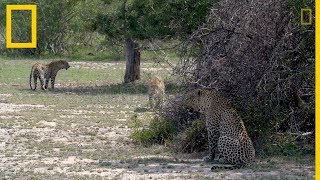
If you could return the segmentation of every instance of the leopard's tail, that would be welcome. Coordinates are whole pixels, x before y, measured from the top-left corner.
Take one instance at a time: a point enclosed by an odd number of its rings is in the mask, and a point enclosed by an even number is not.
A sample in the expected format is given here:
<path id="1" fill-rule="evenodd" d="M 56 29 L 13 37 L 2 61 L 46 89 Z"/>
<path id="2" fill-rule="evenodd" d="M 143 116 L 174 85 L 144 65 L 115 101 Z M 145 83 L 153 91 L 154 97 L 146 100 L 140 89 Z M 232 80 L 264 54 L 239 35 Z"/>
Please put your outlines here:
<path id="1" fill-rule="evenodd" d="M 34 72 L 34 67 L 32 67 L 29 79 L 29 83 L 30 87 L 31 90 L 35 90 L 36 89 L 32 87 L 32 80 Z"/>

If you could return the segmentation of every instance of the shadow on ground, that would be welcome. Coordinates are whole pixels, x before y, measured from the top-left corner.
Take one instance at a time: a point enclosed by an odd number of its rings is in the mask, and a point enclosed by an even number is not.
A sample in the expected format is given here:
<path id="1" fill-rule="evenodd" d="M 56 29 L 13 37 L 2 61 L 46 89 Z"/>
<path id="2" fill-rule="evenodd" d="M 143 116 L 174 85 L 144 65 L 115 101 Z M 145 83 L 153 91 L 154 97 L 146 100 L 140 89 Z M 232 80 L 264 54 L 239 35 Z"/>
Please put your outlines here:
<path id="1" fill-rule="evenodd" d="M 87 86 L 67 87 L 60 87 L 60 88 L 53 91 L 53 93 L 74 93 L 79 95 L 86 94 L 94 95 L 99 94 L 147 94 L 148 90 L 147 86 L 143 84 L 107 84 L 109 85 L 95 86 Z"/>
<path id="2" fill-rule="evenodd" d="M 121 83 L 115 84 L 109 84 L 98 86 L 79 86 L 61 87 L 55 88 L 53 91 L 49 89 L 48 91 L 52 93 L 59 93 L 83 95 L 89 95 L 110 94 L 147 94 L 148 92 L 148 87 L 147 83 L 143 83 L 139 82 L 141 83 L 135 83 L 125 84 Z M 166 93 L 170 94 L 175 93 L 182 91 L 185 87 L 173 83 L 170 83 L 166 84 Z M 20 89 L 23 91 L 32 91 L 29 89 Z M 38 88 L 37 91 L 43 91 Z"/>
<path id="3" fill-rule="evenodd" d="M 151 112 L 153 111 L 149 108 L 143 107 L 139 107 L 135 109 L 134 112 L 141 113 L 147 112 Z"/>
<path id="4" fill-rule="evenodd" d="M 207 163 L 203 163 L 200 159 L 197 161 L 183 161 L 178 159 L 166 157 L 160 158 L 162 157 L 153 157 L 143 158 L 139 158 L 129 159 L 125 161 L 120 161 L 116 162 L 112 161 L 103 161 L 101 160 L 97 163 L 93 164 L 102 167 L 110 168 L 115 169 L 127 169 L 133 171 L 141 172 L 156 173 L 170 173 L 175 172 L 177 173 L 185 171 L 186 172 L 201 172 L 205 171 L 205 169 L 210 172 L 210 169 L 211 165 Z"/>
<path id="5" fill-rule="evenodd" d="M 87 95 L 111 94 L 147 94 L 148 90 L 147 86 L 143 84 L 122 84 L 118 83 L 120 84 L 110 84 L 98 86 L 76 86 L 62 87 L 58 87 L 53 90 L 49 89 L 51 88 L 49 86 L 48 92 L 55 94 L 56 93 L 68 94 Z M 35 92 L 31 90 L 26 88 L 22 89 L 19 89 L 22 91 L 26 91 Z M 35 91 L 44 91 L 39 88 Z"/>

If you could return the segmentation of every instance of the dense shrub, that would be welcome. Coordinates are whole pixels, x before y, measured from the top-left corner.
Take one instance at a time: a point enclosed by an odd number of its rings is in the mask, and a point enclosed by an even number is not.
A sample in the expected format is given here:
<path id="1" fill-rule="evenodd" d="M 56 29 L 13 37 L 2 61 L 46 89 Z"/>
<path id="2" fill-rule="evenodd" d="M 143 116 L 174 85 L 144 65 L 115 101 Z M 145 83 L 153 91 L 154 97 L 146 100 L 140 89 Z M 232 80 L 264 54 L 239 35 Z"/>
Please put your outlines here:
<path id="1" fill-rule="evenodd" d="M 314 146 L 314 142 L 306 142 L 310 140 L 311 139 L 304 136 L 301 136 L 301 135 L 297 137 L 296 135 L 288 133 L 278 133 L 266 138 L 264 144 L 260 145 L 256 152 L 258 156 L 263 157 L 271 155 L 280 155 L 292 157 L 293 156 L 302 156 L 308 154 L 315 154 Z"/>
<path id="2" fill-rule="evenodd" d="M 137 121 L 134 122 L 135 126 L 134 130 L 131 135 L 132 139 L 137 142 L 148 145 L 153 144 L 164 144 L 164 143 L 168 146 L 173 150 L 177 152 L 185 152 L 189 153 L 194 152 L 199 152 L 208 149 L 207 140 L 207 133 L 205 125 L 205 121 L 197 119 L 192 121 L 190 125 L 185 125 L 179 124 L 185 128 L 178 129 L 177 121 L 173 121 L 169 119 L 166 119 L 155 116 L 147 127 L 142 126 L 141 122 Z"/>
<path id="3" fill-rule="evenodd" d="M 208 141 L 207 132 L 204 120 L 197 120 L 199 119 L 192 121 L 191 125 L 185 129 L 184 129 L 175 136 L 174 137 L 169 145 L 171 147 L 176 151 L 179 152 L 185 152 L 189 153 L 194 152 L 200 152 L 208 149 Z"/>
<path id="4" fill-rule="evenodd" d="M 207 149 L 207 134 L 204 117 L 198 113 L 191 114 L 185 109 L 181 107 L 180 98 L 173 98 L 168 101 L 172 103 L 163 105 L 161 109 L 158 109 L 157 116 L 154 117 L 147 126 L 143 126 L 142 121 L 141 123 L 135 115 L 132 119 L 134 125 L 134 129 L 131 135 L 131 138 L 136 141 L 145 144 L 152 144 L 156 143 L 161 144 L 167 143 L 165 144 L 173 150 L 179 152 L 187 152 L 202 151 Z"/>
<path id="5" fill-rule="evenodd" d="M 288 131 L 292 133 L 314 132 L 314 30 L 314 26 L 300 26 L 300 8 L 314 7 L 314 1 L 285 1 L 281 0 L 267 1 L 263 0 L 251 1 L 240 0 L 234 1 L 220 0 L 218 7 L 213 8 L 207 18 L 207 22 L 190 36 L 183 49 L 179 73 L 187 83 L 193 86 L 205 86 L 216 90 L 232 101 L 245 123 L 251 137 L 257 142 L 274 133 Z"/>
<path id="6" fill-rule="evenodd" d="M 140 142 L 144 144 L 153 144 L 155 143 L 162 144 L 168 139 L 172 139 L 175 133 L 176 134 L 177 133 L 177 129 L 173 122 L 165 119 L 158 116 L 155 116 L 147 127 L 142 127 L 142 124 L 138 120 L 134 118 L 134 130 L 131 135 L 132 139 L 133 139 L 138 142 Z"/>

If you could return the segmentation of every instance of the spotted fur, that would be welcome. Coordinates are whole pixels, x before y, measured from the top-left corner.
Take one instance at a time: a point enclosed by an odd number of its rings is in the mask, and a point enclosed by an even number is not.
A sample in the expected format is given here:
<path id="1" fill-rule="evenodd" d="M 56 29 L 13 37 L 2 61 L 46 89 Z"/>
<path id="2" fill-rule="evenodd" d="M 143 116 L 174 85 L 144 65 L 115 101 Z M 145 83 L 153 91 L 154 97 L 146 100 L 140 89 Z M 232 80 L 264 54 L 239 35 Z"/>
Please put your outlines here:
<path id="1" fill-rule="evenodd" d="M 59 70 L 64 69 L 68 70 L 67 69 L 71 66 L 66 61 L 62 60 L 58 61 L 54 61 L 48 64 L 37 63 L 33 65 L 31 71 L 29 79 L 29 83 L 30 87 L 32 90 L 36 90 L 37 86 L 37 79 L 39 78 L 42 90 L 46 90 L 48 87 L 49 81 L 51 78 L 51 88 L 54 89 L 54 85 L 56 76 Z M 34 81 L 34 89 L 32 86 L 32 77 Z"/>
<path id="2" fill-rule="evenodd" d="M 149 103 L 152 109 L 153 108 L 158 107 L 163 103 L 163 99 L 165 94 L 165 87 L 164 82 L 161 78 L 157 76 L 153 76 L 150 81 L 149 84 Z"/>
<path id="3" fill-rule="evenodd" d="M 250 164 L 254 160 L 255 154 L 255 150 L 253 146 L 252 142 L 246 131 L 246 129 L 242 120 L 233 107 L 229 101 L 212 90 L 201 88 L 202 89 L 197 89 L 187 93 L 184 99 L 183 104 L 191 110 L 197 111 L 205 115 L 206 119 L 206 125 L 208 133 L 209 150 L 210 152 L 209 156 L 206 157 L 207 160 L 214 160 L 219 164 L 223 164 L 234 165 L 225 167 L 239 167 Z M 212 170 L 220 166 L 218 165 L 212 166 Z"/>

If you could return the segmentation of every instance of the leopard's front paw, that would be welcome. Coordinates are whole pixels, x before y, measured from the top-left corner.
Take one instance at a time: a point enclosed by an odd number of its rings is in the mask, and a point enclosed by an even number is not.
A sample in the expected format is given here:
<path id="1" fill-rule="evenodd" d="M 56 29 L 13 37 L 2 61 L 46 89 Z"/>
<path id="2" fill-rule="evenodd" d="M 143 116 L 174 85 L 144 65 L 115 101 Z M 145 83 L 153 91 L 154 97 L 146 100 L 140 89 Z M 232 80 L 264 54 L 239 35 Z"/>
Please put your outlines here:
<path id="1" fill-rule="evenodd" d="M 212 155 L 208 155 L 208 156 L 203 157 L 203 161 L 205 162 L 209 162 L 213 161 L 213 156 Z"/>

